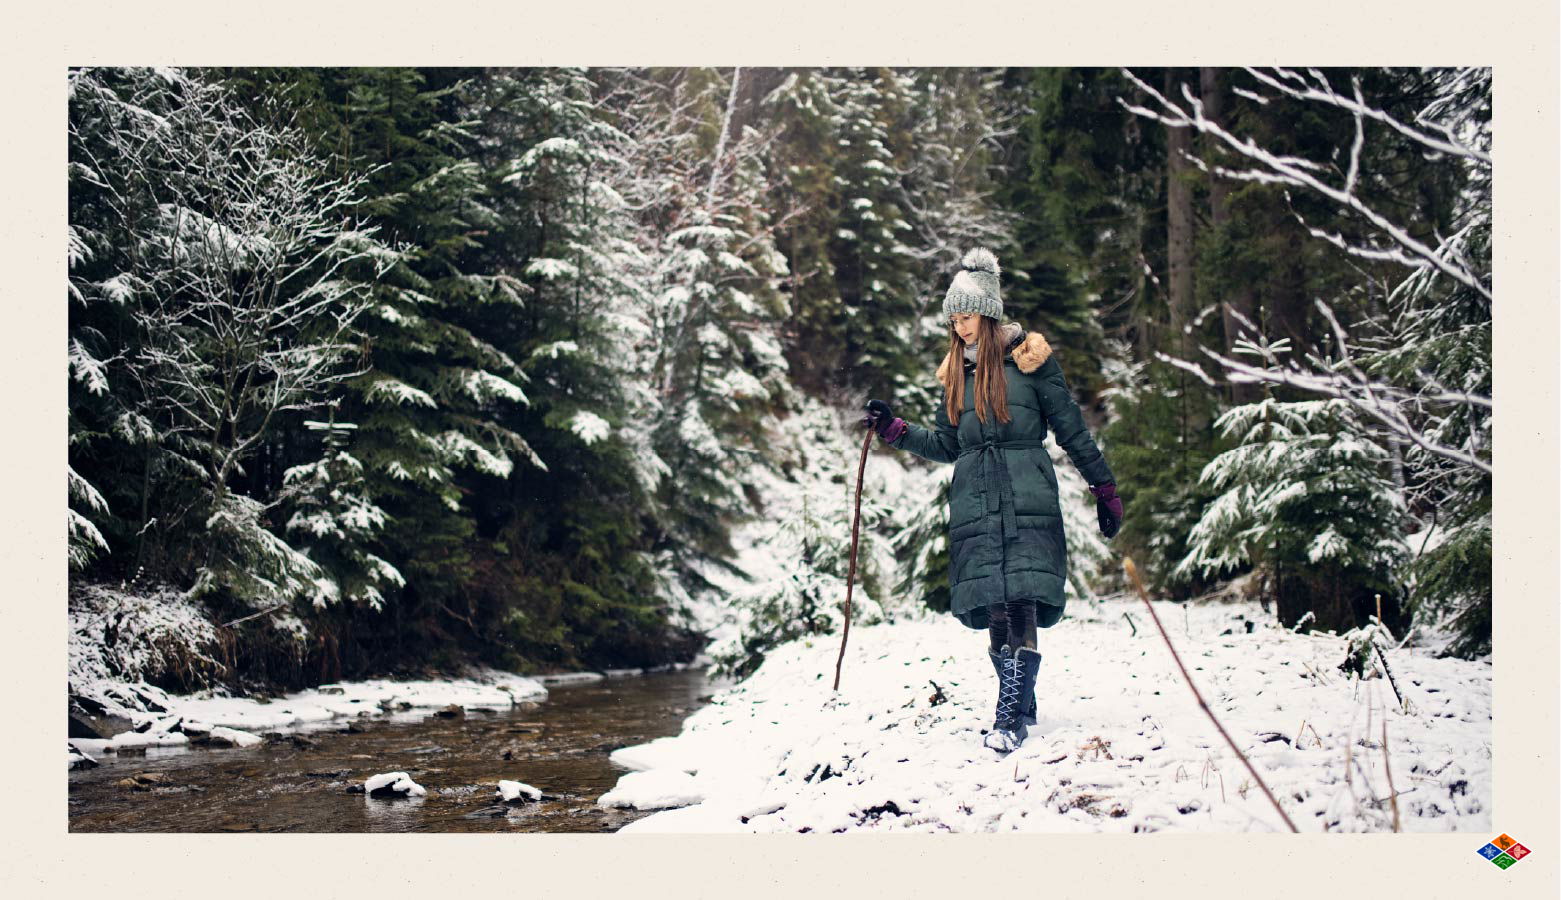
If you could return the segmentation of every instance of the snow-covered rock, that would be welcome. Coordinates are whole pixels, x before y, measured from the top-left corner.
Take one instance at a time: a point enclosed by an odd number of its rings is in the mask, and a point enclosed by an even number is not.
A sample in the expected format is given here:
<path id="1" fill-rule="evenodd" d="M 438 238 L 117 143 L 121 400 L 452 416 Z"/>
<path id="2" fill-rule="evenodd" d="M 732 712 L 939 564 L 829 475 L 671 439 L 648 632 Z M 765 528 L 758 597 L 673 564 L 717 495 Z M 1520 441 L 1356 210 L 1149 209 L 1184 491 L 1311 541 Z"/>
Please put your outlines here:
<path id="1" fill-rule="evenodd" d="M 632 769 L 599 803 L 649 809 L 655 801 L 685 808 L 636 821 L 624 831 L 839 831 L 1258 832 L 1287 830 L 1274 808 L 1198 706 L 1140 601 L 1070 602 L 1068 618 L 1040 634 L 1039 723 L 1019 750 L 1002 757 L 980 745 L 996 700 L 996 680 L 985 654 L 986 637 L 947 619 L 852 629 L 838 696 L 830 691 L 839 638 L 800 640 L 775 648 L 753 676 L 721 693 L 686 721 L 681 735 L 618 750 L 611 760 Z M 1201 692 L 1301 832 L 1392 830 L 1382 739 L 1383 718 L 1403 831 L 1489 831 L 1492 788 L 1491 663 L 1441 658 L 1414 648 L 1386 651 L 1408 711 L 1400 706 L 1386 678 L 1351 679 L 1338 672 L 1346 642 L 1332 635 L 1298 635 L 1281 628 L 1254 603 L 1196 603 L 1156 608 Z"/>
<path id="2" fill-rule="evenodd" d="M 68 770 L 93 768 L 99 765 L 98 761 L 93 757 L 83 752 L 72 742 L 68 742 Z"/>
<path id="3" fill-rule="evenodd" d="M 138 732 L 130 731 L 116 735 L 107 741 L 104 750 L 117 753 L 127 750 L 160 747 L 179 746 L 188 744 L 189 738 L 181 732 L 155 731 Z"/>
<path id="4" fill-rule="evenodd" d="M 220 742 L 224 741 L 234 747 L 243 748 L 257 745 L 262 742 L 262 738 L 249 732 L 222 726 L 214 726 L 209 729 L 208 734 L 209 739 L 214 742 Z"/>
<path id="5" fill-rule="evenodd" d="M 693 777 L 686 772 L 676 769 L 654 769 L 649 771 L 629 773 L 621 778 L 615 788 L 599 798 L 598 805 L 605 807 L 631 808 L 644 810 L 681 807 L 699 803 L 705 799 L 705 793 Z"/>
<path id="6" fill-rule="evenodd" d="M 528 784 L 511 780 L 499 780 L 495 798 L 506 803 L 535 801 L 542 799 L 542 791 Z"/>
<path id="7" fill-rule="evenodd" d="M 376 797 L 399 796 L 424 796 L 426 792 L 425 788 L 418 784 L 404 771 L 396 771 L 372 776 L 364 782 L 364 791 L 367 795 Z"/>

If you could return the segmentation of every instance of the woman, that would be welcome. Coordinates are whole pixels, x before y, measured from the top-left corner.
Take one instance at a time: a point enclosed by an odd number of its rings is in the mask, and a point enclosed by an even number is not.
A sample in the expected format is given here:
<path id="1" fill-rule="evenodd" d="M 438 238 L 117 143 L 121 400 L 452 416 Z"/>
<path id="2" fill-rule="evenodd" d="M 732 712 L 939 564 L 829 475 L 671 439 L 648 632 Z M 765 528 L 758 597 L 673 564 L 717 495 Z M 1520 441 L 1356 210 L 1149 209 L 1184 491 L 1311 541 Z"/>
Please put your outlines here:
<path id="1" fill-rule="evenodd" d="M 1048 426 L 1088 483 L 1097 500 L 1099 527 L 1108 539 L 1116 534 L 1124 514 L 1111 471 L 1087 430 L 1050 346 L 1042 335 L 1011 323 L 999 327 L 1002 312 L 997 259 L 988 249 L 968 251 L 944 298 L 943 312 L 950 329 L 949 351 L 936 372 L 945 391 L 932 430 L 903 421 L 884 400 L 869 400 L 865 420 L 892 447 L 955 466 L 950 490 L 949 531 L 951 610 L 968 628 L 989 630 L 989 656 L 1000 681 L 995 721 L 983 744 L 1004 754 L 1019 746 L 1036 720 L 1034 688 L 1039 661 L 1035 629 L 1050 627 L 1060 619 L 1065 605 L 1066 549 L 1056 475 L 1043 441 Z"/>

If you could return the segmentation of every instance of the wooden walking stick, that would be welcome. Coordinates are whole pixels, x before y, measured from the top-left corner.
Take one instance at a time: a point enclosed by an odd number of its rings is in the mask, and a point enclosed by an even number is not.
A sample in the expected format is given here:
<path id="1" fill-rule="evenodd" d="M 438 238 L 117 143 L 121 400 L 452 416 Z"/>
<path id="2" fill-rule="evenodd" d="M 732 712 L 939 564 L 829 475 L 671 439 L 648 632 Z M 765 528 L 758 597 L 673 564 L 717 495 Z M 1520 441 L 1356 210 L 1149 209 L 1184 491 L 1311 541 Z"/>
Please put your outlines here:
<path id="1" fill-rule="evenodd" d="M 852 607 L 851 599 L 856 566 L 858 543 L 862 485 L 865 465 L 875 432 L 869 428 L 863 442 L 857 476 L 855 495 L 855 508 L 852 526 L 852 538 L 848 569 L 844 622 L 841 645 L 836 666 L 833 690 L 838 692 L 841 670 L 850 626 Z"/>

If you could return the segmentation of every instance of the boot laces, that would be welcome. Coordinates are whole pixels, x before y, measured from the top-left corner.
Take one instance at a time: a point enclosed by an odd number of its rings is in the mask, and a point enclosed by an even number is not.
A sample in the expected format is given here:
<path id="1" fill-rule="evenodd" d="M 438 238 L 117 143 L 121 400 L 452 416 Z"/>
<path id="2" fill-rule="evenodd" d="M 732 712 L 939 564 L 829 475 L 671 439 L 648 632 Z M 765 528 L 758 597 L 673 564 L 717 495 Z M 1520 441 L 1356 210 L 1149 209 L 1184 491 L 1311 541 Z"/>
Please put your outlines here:
<path id="1" fill-rule="evenodd" d="M 997 716 L 999 723 L 1009 724 L 1020 714 L 1021 690 L 1023 678 L 1017 656 L 1005 655 L 1001 665 L 1000 688 L 997 709 Z"/>

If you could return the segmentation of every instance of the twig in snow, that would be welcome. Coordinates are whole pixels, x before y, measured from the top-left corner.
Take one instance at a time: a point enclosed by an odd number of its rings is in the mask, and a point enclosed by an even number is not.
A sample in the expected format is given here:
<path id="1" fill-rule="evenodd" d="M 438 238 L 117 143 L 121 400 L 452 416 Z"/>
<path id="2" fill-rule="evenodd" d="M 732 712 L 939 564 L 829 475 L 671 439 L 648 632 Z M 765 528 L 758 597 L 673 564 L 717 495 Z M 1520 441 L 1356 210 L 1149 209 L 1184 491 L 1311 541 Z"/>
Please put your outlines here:
<path id="1" fill-rule="evenodd" d="M 1383 650 L 1373 639 L 1372 643 L 1384 673 L 1387 677 L 1400 706 L 1401 710 L 1407 712 L 1407 702 L 1397 687 L 1395 679 L 1390 669 Z M 1377 623 L 1380 627 L 1382 621 L 1381 597 L 1379 592 L 1376 596 L 1377 612 Z"/>
<path id="2" fill-rule="evenodd" d="M 1161 623 L 1138 573 L 1136 566 L 1131 559 L 1125 557 L 1123 562 L 1124 568 L 1149 611 L 1184 679 L 1192 691 L 1199 705 L 1209 717 L 1219 732 L 1246 767 L 1292 832 L 1299 833 L 1296 827 L 1259 774 L 1226 731 L 1204 699 L 1181 660 Z"/>
<path id="3" fill-rule="evenodd" d="M 1388 784 L 1393 813 L 1393 829 L 1396 834 L 1401 831 L 1399 808 L 1396 800 L 1397 794 L 1392 781 L 1386 722 L 1386 715 L 1382 722 L 1382 737 L 1385 771 Z"/>
<path id="4" fill-rule="evenodd" d="M 1132 629 L 1132 636 L 1136 637 L 1136 625 L 1133 621 L 1128 613 L 1124 612 L 1123 617 L 1128 623 Z"/>

